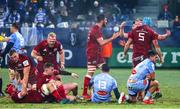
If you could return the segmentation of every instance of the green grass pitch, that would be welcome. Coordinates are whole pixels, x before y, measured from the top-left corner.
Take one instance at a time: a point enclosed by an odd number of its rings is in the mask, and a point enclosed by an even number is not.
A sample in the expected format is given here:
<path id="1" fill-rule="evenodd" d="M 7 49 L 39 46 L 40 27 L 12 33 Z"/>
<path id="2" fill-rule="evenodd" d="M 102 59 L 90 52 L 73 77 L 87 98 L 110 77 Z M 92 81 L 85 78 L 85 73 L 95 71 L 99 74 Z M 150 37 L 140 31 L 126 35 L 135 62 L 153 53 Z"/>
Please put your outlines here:
<path id="1" fill-rule="evenodd" d="M 12 102 L 9 98 L 5 97 L 0 98 L 0 109 L 5 108 L 42 108 L 46 109 L 53 108 L 73 108 L 71 109 L 78 108 L 86 108 L 90 109 L 95 108 L 105 108 L 112 109 L 119 108 L 117 109 L 126 108 L 180 108 L 180 70 L 170 70 L 166 69 L 166 70 L 157 69 L 156 72 L 156 79 L 160 82 L 160 86 L 163 97 L 159 99 L 152 105 L 144 105 L 140 103 L 134 104 L 125 104 L 119 105 L 119 104 L 115 102 L 107 103 L 100 103 L 98 104 L 81 101 L 79 103 L 75 104 L 65 104 L 65 105 L 54 103 L 55 104 L 50 103 L 46 104 L 16 104 Z M 131 71 L 129 67 L 129 69 L 118 69 L 112 68 L 110 74 L 117 80 L 118 86 L 120 91 L 124 91 L 127 95 L 126 82 Z M 64 83 L 71 82 L 77 82 L 79 85 L 79 95 L 81 95 L 83 84 L 83 77 L 86 73 L 86 69 L 84 68 L 67 68 L 68 71 L 75 72 L 79 74 L 80 78 L 78 79 L 72 79 L 71 77 L 63 76 L 63 81 Z M 3 89 L 5 89 L 5 87 L 8 82 L 8 70 L 6 69 L 1 69 L 1 71 L 0 71 L 3 78 Z M 98 69 L 96 72 L 96 74 L 100 72 Z M 115 100 L 114 98 L 114 94 L 113 96 L 113 100 Z"/>

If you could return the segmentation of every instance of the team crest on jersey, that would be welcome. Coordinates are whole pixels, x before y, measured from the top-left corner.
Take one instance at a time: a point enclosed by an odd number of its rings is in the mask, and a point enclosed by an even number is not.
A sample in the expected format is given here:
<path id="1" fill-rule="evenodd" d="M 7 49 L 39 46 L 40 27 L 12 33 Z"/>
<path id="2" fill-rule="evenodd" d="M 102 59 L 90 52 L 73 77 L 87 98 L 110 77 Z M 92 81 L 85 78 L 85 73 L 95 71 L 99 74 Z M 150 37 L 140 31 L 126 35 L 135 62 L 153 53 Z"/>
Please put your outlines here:
<path id="1" fill-rule="evenodd" d="M 46 52 L 48 50 L 45 48 L 46 49 L 42 50 Z"/>
<path id="2" fill-rule="evenodd" d="M 23 63 L 24 66 L 28 66 L 29 64 L 28 60 L 25 60 Z"/>
<path id="3" fill-rule="evenodd" d="M 46 79 L 46 81 L 49 81 L 49 79 Z"/>
<path id="4" fill-rule="evenodd" d="M 57 50 L 57 48 L 53 48 L 55 49 L 52 51 L 56 52 Z"/>

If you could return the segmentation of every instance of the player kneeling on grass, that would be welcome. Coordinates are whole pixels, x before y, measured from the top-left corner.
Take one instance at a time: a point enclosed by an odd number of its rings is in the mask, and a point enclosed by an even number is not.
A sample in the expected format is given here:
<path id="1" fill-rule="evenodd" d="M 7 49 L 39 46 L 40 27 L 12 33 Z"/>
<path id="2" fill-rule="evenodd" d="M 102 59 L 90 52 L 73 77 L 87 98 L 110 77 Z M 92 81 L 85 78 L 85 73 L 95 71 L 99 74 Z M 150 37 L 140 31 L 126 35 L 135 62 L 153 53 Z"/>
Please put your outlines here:
<path id="1" fill-rule="evenodd" d="M 114 91 L 115 96 L 117 100 L 123 96 L 120 96 L 120 94 L 117 87 L 117 83 L 115 79 L 111 76 L 110 77 L 109 72 L 110 68 L 106 65 L 108 64 L 103 64 L 102 67 L 102 73 L 99 74 L 92 78 L 90 82 L 90 85 L 93 86 L 93 90 L 91 100 L 93 102 L 110 102 L 111 100 L 111 92 Z M 122 92 L 121 95 L 123 95 L 122 93 L 124 92 Z"/>
<path id="2" fill-rule="evenodd" d="M 19 86 L 18 91 L 22 92 L 20 94 L 22 97 L 28 94 L 27 92 L 27 88 L 29 87 L 30 84 L 30 89 L 32 85 L 33 87 L 33 84 L 36 84 L 36 76 L 35 72 L 36 70 L 34 66 L 33 67 L 32 62 L 29 57 L 25 56 L 27 55 L 17 53 L 16 50 L 12 49 L 11 51 L 10 49 L 9 55 L 10 59 L 8 63 L 9 67 L 10 80 L 14 83 L 14 86 L 18 86 L 18 88 Z"/>
<path id="3" fill-rule="evenodd" d="M 144 104 L 152 104 L 154 103 L 152 98 L 151 96 L 158 88 L 159 90 L 159 84 L 157 80 L 155 80 L 155 64 L 158 59 L 158 56 L 156 52 L 151 50 L 151 51 L 148 52 L 148 58 L 143 61 L 136 66 L 133 70 L 132 73 L 127 82 L 128 92 L 129 96 L 129 100 L 127 101 L 134 103 L 136 102 L 136 97 L 138 92 L 141 91 L 145 91 L 145 96 L 143 100 Z M 155 94 L 158 95 L 160 94 Z M 123 101 L 125 100 L 120 100 Z M 159 97 L 161 97 L 160 95 Z"/>
<path id="4" fill-rule="evenodd" d="M 37 88 L 40 93 L 45 97 L 48 98 L 52 96 L 54 97 L 52 98 L 54 98 L 56 102 L 65 103 L 71 103 L 71 101 L 74 101 L 76 97 L 74 96 L 66 96 L 63 84 L 59 81 L 56 80 L 54 74 L 54 70 L 55 72 L 53 64 L 49 63 L 45 63 L 44 66 L 44 72 L 40 75 L 39 75 L 37 83 Z"/>

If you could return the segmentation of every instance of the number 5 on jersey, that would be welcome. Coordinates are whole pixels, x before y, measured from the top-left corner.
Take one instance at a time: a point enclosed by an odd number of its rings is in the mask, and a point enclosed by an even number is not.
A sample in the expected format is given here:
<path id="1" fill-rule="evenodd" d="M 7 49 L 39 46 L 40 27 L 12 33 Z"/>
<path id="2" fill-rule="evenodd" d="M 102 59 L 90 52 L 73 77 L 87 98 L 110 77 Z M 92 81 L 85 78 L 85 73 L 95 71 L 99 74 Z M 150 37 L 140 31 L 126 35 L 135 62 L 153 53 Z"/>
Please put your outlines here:
<path id="1" fill-rule="evenodd" d="M 140 41 L 144 41 L 144 39 L 145 33 L 139 33 L 139 37 L 138 40 Z"/>

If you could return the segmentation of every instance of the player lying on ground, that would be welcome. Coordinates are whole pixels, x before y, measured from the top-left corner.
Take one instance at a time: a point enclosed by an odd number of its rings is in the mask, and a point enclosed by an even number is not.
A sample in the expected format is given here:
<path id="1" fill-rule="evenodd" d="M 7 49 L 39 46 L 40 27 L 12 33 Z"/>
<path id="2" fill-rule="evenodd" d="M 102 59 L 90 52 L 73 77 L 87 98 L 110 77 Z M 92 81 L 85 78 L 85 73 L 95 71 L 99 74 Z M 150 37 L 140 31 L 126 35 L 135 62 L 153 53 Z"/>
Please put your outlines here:
<path id="1" fill-rule="evenodd" d="M 27 89 L 27 93 L 29 94 L 26 94 L 26 95 L 22 97 L 20 93 L 14 84 L 8 84 L 5 91 L 8 95 L 9 93 L 10 98 L 16 103 L 40 103 L 44 102 L 45 99 L 44 98 L 41 94 L 41 93 L 38 92 L 38 91 L 30 89 Z"/>
<path id="2" fill-rule="evenodd" d="M 154 51 L 149 51 L 148 54 L 148 58 L 143 61 L 136 66 L 133 70 L 131 75 L 127 81 L 127 86 L 128 90 L 129 98 L 126 98 L 129 102 L 135 103 L 137 101 L 136 96 L 137 98 L 137 93 L 140 91 L 144 91 L 145 93 L 144 99 L 143 100 L 144 104 L 153 104 L 154 102 L 152 98 L 152 94 L 159 89 L 159 84 L 157 80 L 155 80 L 155 64 L 158 59 L 158 56 L 156 52 Z M 126 99 L 123 96 L 121 101 L 123 101 Z M 156 92 L 159 93 L 161 92 Z M 155 94 L 158 95 L 160 94 Z M 160 95 L 159 97 L 161 97 Z M 156 98 L 158 98 L 157 96 Z"/>
<path id="3" fill-rule="evenodd" d="M 110 75 L 109 74 L 110 68 L 106 65 L 108 64 L 103 64 L 102 66 L 102 70 L 101 68 L 102 72 L 101 73 L 93 77 L 90 82 L 90 86 L 92 86 L 93 87 L 92 92 L 92 94 L 91 101 L 96 103 L 101 102 L 110 102 L 111 100 L 111 92 L 113 91 L 115 96 L 117 100 L 121 100 L 122 99 L 123 95 L 122 93 L 120 97 L 120 95 L 120 94 L 117 87 L 117 83 L 115 79 Z M 120 99 L 118 98 L 122 98 Z"/>
<path id="4" fill-rule="evenodd" d="M 52 95 L 55 99 L 56 102 L 60 102 L 64 99 L 68 102 L 70 102 L 66 100 L 69 99 L 70 101 L 74 101 L 76 99 L 77 93 L 77 85 L 76 83 L 68 84 L 64 84 L 63 86 L 62 82 L 58 81 L 54 75 L 54 71 L 55 71 L 53 64 L 49 63 L 45 63 L 44 66 L 44 72 L 38 76 L 37 85 L 37 90 L 46 97 L 49 97 L 47 96 Z M 65 94 L 69 92 L 70 91 L 71 91 L 73 92 L 73 96 L 69 96 Z M 66 89 L 63 88 L 66 87 Z"/>

